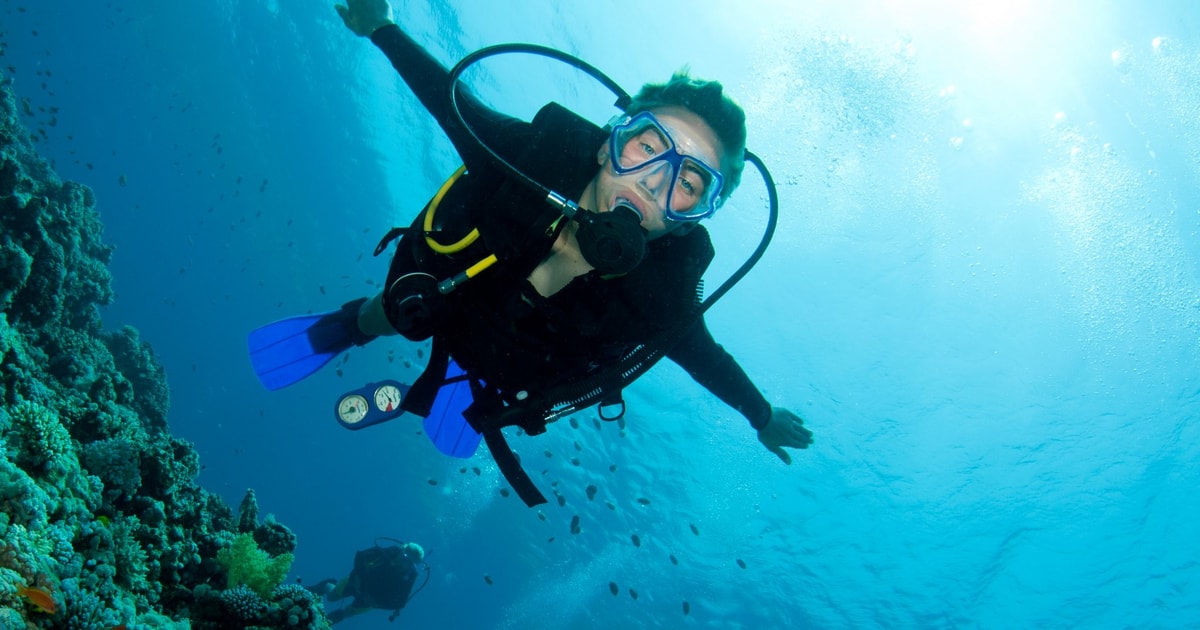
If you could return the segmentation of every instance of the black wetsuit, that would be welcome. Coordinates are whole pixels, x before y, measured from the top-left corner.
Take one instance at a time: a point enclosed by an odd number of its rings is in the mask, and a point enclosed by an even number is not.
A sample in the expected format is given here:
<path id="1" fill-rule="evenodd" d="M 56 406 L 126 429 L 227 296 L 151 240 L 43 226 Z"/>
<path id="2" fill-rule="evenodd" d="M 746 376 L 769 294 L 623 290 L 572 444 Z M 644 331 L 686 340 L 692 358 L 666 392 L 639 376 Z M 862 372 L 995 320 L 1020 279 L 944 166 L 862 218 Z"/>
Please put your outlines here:
<path id="1" fill-rule="evenodd" d="M 352 608 L 375 608 L 389 610 L 398 610 L 405 607 L 418 574 L 417 569 L 399 547 L 374 547 L 356 552 L 354 566 L 348 582 L 347 593 L 354 596 Z"/>
<path id="2" fill-rule="evenodd" d="M 450 113 L 449 71 L 393 24 L 377 30 L 371 37 L 452 141 L 471 177 L 463 205 L 491 251 L 502 261 L 450 295 L 451 308 L 441 317 L 435 336 L 461 366 L 508 397 L 519 391 L 535 391 L 583 376 L 694 313 L 701 276 L 714 256 L 707 232 L 700 226 L 684 235 L 669 235 L 648 242 L 646 258 L 631 274 L 606 279 L 594 271 L 578 277 L 549 298 L 539 295 L 526 278 L 549 253 L 558 232 L 547 230 L 557 212 L 538 194 L 511 180 L 469 136 Z M 553 104 L 544 108 L 531 123 L 505 116 L 483 105 L 460 87 L 456 96 L 465 120 L 487 145 L 539 182 L 569 199 L 578 199 L 597 171 L 596 153 L 607 137 L 603 130 Z M 760 428 L 770 420 L 770 406 L 734 359 L 713 338 L 700 318 L 666 354 L 701 384 Z M 406 244 L 403 240 L 392 266 L 402 263 Z"/>

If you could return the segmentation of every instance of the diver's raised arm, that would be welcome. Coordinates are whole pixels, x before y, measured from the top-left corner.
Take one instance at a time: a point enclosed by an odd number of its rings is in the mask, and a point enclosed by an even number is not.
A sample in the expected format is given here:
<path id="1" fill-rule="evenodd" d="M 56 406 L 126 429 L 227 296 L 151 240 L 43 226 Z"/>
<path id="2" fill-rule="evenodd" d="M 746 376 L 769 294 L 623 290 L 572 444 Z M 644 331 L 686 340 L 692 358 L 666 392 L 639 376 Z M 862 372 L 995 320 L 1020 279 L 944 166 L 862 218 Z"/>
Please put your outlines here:
<path id="1" fill-rule="evenodd" d="M 387 0 L 348 0 L 347 5 L 335 5 L 335 9 L 347 27 L 358 36 L 367 37 L 383 26 L 394 24 L 392 10 Z"/>
<path id="2" fill-rule="evenodd" d="M 347 0 L 346 5 L 336 5 L 335 9 L 347 27 L 357 35 L 368 38 L 383 51 L 410 89 L 449 137 L 469 169 L 477 164 L 476 159 L 487 159 L 452 114 L 449 90 L 450 86 L 449 70 L 394 23 L 391 8 L 387 0 Z M 501 114 L 484 105 L 459 84 L 456 88 L 456 99 L 466 121 L 489 146 L 502 146 L 515 129 L 525 125 L 521 121 Z"/>

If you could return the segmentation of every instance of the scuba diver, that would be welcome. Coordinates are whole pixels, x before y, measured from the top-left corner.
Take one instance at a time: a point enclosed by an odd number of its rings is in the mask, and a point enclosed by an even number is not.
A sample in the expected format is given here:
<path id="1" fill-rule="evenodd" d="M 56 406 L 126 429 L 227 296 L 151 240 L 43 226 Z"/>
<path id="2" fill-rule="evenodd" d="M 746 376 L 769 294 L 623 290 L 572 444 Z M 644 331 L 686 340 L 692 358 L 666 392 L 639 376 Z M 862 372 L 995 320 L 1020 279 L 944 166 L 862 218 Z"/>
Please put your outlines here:
<path id="1" fill-rule="evenodd" d="M 466 434 L 484 438 L 501 471 L 529 506 L 544 502 L 499 431 L 510 425 L 538 435 L 547 423 L 591 404 L 599 404 L 602 419 L 616 419 L 608 410 L 624 410 L 620 390 L 663 356 L 676 362 L 697 382 L 748 419 L 760 442 L 787 465 L 792 460 L 784 448 L 807 449 L 813 438 L 799 416 L 784 408 L 772 407 L 734 359 L 712 337 L 701 315 L 719 294 L 702 301 L 701 280 L 715 253 L 702 219 L 712 216 L 738 187 L 745 163 L 752 160 L 768 184 L 772 213 L 768 236 L 752 260 L 760 256 L 775 222 L 776 192 L 764 165 L 746 149 L 745 114 L 716 81 L 699 80 L 679 71 L 663 84 L 646 84 L 636 96 L 618 95 L 622 113 L 603 129 L 554 102 L 543 107 L 530 122 L 508 117 L 483 104 L 456 80 L 467 59 L 449 71 L 394 23 L 388 0 L 351 0 L 335 8 L 348 28 L 380 48 L 418 99 L 448 135 L 463 163 L 407 229 L 394 228 L 375 251 L 377 256 L 399 235 L 383 292 L 349 302 L 334 312 L 282 320 L 252 332 L 249 342 L 254 369 L 267 389 L 278 389 L 306 377 L 346 349 L 395 333 L 414 341 L 433 340 L 428 364 L 398 408 L 426 418 L 426 431 L 439 447 Z M 428 424 L 445 413 L 444 396 L 451 390 L 465 392 L 465 400 L 449 403 L 461 425 Z M 354 422 L 369 413 L 371 395 L 363 394 L 346 407 Z"/>
<path id="2" fill-rule="evenodd" d="M 352 571 L 348 577 L 339 581 L 331 578 L 323 580 L 314 585 L 305 588 L 331 602 L 353 597 L 351 605 L 326 613 L 332 623 L 376 609 L 392 611 L 388 621 L 394 620 L 405 606 L 428 582 L 430 571 L 429 565 L 424 562 L 424 550 L 417 543 L 406 543 L 390 538 L 377 538 L 373 547 L 356 552 Z M 413 587 L 421 569 L 425 571 L 425 580 L 414 592 Z M 395 544 L 379 545 L 381 539 Z"/>

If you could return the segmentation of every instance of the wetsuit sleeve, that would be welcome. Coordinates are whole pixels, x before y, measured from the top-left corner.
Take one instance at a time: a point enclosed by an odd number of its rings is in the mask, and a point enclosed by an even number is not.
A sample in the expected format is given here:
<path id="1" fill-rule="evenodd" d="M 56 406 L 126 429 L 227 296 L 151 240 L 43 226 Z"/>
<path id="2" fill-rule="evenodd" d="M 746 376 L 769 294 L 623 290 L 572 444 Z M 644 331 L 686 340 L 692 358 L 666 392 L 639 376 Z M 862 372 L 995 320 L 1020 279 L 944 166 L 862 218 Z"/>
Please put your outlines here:
<path id="1" fill-rule="evenodd" d="M 756 430 L 763 428 L 770 421 L 771 408 L 769 403 L 730 354 L 715 341 L 702 318 L 694 324 L 684 337 L 667 355 L 691 375 L 696 381 L 747 418 Z"/>
<path id="2" fill-rule="evenodd" d="M 371 36 L 371 41 L 382 50 L 414 94 L 448 136 L 469 170 L 487 166 L 490 157 L 480 149 L 452 115 L 449 91 L 450 71 L 394 24 L 379 28 Z M 484 142 L 495 150 L 523 146 L 521 141 L 530 134 L 528 123 L 499 113 L 488 107 L 460 85 L 456 89 L 456 99 L 467 123 Z"/>

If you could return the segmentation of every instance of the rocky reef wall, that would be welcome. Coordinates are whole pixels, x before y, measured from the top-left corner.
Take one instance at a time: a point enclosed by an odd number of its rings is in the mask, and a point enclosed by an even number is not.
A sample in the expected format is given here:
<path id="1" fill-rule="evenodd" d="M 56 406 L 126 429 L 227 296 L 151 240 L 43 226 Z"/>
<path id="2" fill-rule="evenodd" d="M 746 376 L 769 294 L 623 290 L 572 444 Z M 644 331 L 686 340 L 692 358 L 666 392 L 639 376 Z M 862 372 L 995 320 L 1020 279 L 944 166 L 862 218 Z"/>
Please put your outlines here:
<path id="1" fill-rule="evenodd" d="M 329 625 L 318 599 L 299 585 L 283 583 L 296 538 L 273 518 L 259 523 L 254 495 L 249 492 L 238 513 L 195 482 L 200 458 L 189 443 L 171 435 L 167 425 L 170 398 L 166 375 L 149 346 L 131 326 L 105 331 L 98 308 L 114 300 L 108 264 L 112 250 L 105 242 L 93 192 L 83 184 L 62 181 L 36 152 L 21 122 L 10 80 L 0 75 L 0 574 L 0 628 L 323 628 Z"/>

